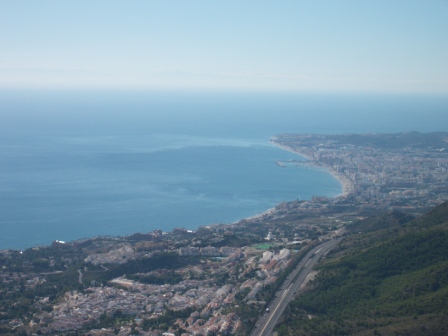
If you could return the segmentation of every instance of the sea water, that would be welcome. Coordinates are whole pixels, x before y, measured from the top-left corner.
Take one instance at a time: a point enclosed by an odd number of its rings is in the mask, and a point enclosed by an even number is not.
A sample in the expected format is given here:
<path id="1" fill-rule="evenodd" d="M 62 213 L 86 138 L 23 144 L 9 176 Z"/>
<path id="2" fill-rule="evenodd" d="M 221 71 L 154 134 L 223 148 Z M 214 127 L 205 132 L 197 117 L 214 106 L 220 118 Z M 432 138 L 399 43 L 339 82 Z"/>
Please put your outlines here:
<path id="1" fill-rule="evenodd" d="M 7 91 L 0 91 L 0 249 L 14 248 L 18 249 L 47 244 L 56 239 L 68 241 L 100 235 L 124 235 L 161 229 L 166 232 L 178 227 L 191 229 L 214 223 L 230 223 L 262 212 L 285 200 L 310 199 L 313 195 L 333 197 L 341 193 L 341 184 L 324 170 L 304 167 L 278 167 L 276 160 L 304 159 L 274 146 L 268 141 L 272 135 L 286 132 L 309 133 L 347 133 L 415 131 L 446 131 L 448 98 L 442 97 L 323 95 L 214 92 L 128 92 Z"/>

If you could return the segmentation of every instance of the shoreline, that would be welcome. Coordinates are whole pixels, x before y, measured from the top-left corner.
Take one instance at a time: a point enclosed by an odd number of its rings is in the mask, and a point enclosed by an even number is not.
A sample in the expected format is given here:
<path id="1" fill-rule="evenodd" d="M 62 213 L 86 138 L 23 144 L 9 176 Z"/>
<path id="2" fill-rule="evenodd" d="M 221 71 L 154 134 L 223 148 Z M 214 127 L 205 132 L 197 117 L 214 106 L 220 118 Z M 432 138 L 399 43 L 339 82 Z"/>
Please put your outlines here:
<path id="1" fill-rule="evenodd" d="M 331 198 L 345 197 L 353 191 L 353 182 L 349 178 L 342 174 L 338 173 L 331 167 L 325 165 L 315 160 L 314 156 L 301 152 L 276 142 L 276 137 L 272 136 L 269 142 L 273 145 L 281 149 L 302 157 L 309 161 L 310 165 L 323 169 L 330 174 L 341 183 L 342 189 L 342 193 Z M 226 225 L 234 225 L 246 221 L 262 220 L 265 218 L 276 214 L 278 204 L 273 207 L 248 217 L 241 218 L 233 222 L 220 223 Z M 54 241 L 52 243 L 41 245 L 34 245 L 29 247 L 19 248 L 12 248 L 0 249 L 1 250 L 24 250 L 36 247 L 43 247 L 50 246 Z M 67 243 L 71 243 L 86 239 L 88 240 L 98 238 L 104 236 L 92 236 L 71 240 L 67 240 Z M 125 237 L 142 232 L 133 232 L 125 235 L 113 236 L 114 238 Z M 203 227 L 215 224 L 199 225 L 193 230 L 197 230 L 199 227 Z M 173 231 L 172 230 L 163 232 L 169 233 Z"/>
<path id="2" fill-rule="evenodd" d="M 284 150 L 303 157 L 308 160 L 312 164 L 323 169 L 329 173 L 337 180 L 341 183 L 342 189 L 342 193 L 335 197 L 344 197 L 350 194 L 354 189 L 354 183 L 344 174 L 339 173 L 335 171 L 332 167 L 325 165 L 315 160 L 314 156 L 309 156 L 311 155 L 296 150 L 286 146 L 278 143 L 274 135 L 270 140 L 271 144 Z"/>
<path id="3" fill-rule="evenodd" d="M 354 189 L 354 183 L 344 174 L 337 173 L 333 168 L 323 164 L 316 161 L 314 157 L 302 152 L 300 152 L 289 147 L 280 144 L 276 142 L 276 138 L 274 135 L 270 140 L 271 144 L 281 149 L 292 153 L 300 156 L 306 159 L 313 165 L 324 170 L 333 176 L 333 178 L 340 182 L 342 187 L 342 193 L 333 198 L 345 197 L 351 193 Z M 262 220 L 265 216 L 272 215 L 276 213 L 276 207 L 274 207 L 255 215 L 241 219 L 232 223 L 232 225 L 240 223 L 244 221 Z"/>

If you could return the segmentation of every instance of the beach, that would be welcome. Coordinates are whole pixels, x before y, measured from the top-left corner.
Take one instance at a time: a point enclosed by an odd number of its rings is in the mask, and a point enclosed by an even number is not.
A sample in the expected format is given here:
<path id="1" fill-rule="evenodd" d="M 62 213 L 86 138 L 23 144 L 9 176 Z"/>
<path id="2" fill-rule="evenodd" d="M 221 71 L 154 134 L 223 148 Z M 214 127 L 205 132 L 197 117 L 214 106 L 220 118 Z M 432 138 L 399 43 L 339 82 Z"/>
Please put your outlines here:
<path id="1" fill-rule="evenodd" d="M 337 197 L 342 197 L 346 196 L 351 193 L 354 189 L 354 185 L 353 181 L 344 174 L 339 173 L 329 166 L 317 161 L 314 156 L 308 154 L 284 145 L 278 143 L 275 136 L 271 138 L 270 142 L 274 145 L 282 149 L 303 157 L 307 159 L 309 163 L 317 167 L 320 167 L 328 172 L 336 179 L 341 183 L 342 187 L 342 193 Z"/>
<path id="2" fill-rule="evenodd" d="M 320 168 L 326 171 L 332 175 L 335 179 L 339 181 L 342 187 L 342 193 L 335 197 L 344 197 L 353 192 L 354 188 L 354 184 L 345 174 L 339 173 L 329 166 L 319 162 L 312 156 L 276 142 L 276 138 L 275 136 L 271 138 L 270 142 L 277 147 L 281 148 L 281 149 L 303 157 L 307 159 L 312 166 Z M 276 208 L 274 207 L 256 215 L 244 218 L 243 221 L 247 221 L 262 220 L 264 217 L 274 215 L 276 212 Z M 233 223 L 234 224 L 240 223 L 242 221 L 240 220 Z"/>

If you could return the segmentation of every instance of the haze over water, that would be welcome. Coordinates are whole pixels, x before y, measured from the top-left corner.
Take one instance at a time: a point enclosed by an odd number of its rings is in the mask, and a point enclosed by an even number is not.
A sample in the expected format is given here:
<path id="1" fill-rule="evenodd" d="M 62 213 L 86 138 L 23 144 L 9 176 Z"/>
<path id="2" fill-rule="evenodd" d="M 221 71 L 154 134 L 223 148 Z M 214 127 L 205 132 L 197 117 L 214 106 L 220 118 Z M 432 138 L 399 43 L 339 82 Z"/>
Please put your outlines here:
<path id="1" fill-rule="evenodd" d="M 309 199 L 314 195 L 337 196 L 341 191 L 341 184 L 325 171 L 300 167 L 279 168 L 274 161 L 301 158 L 269 144 L 270 136 L 281 133 L 350 133 L 420 131 L 446 131 L 448 98 L 436 96 L 317 95 L 215 92 L 71 92 L 59 91 L 31 92 L 2 90 L 0 94 L 0 249 L 28 247 L 47 244 L 56 239 L 68 241 L 98 235 L 123 235 L 160 229 L 168 231 L 176 227 L 194 228 L 213 223 L 230 223 L 266 210 L 284 200 Z"/>

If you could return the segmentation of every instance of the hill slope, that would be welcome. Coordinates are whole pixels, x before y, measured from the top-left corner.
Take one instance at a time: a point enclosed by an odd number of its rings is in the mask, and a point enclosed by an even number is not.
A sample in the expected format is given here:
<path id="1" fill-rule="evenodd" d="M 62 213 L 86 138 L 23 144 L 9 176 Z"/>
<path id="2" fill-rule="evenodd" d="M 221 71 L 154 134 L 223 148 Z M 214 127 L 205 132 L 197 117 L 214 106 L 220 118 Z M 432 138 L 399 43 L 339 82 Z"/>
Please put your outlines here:
<path id="1" fill-rule="evenodd" d="M 353 229 L 366 232 L 349 236 L 319 267 L 319 273 L 309 291 L 298 297 L 290 305 L 278 330 L 281 335 L 448 335 L 448 203 L 445 203 L 426 214 L 411 221 L 401 214 L 389 213 L 370 220 L 354 224 Z"/>
<path id="2" fill-rule="evenodd" d="M 347 226 L 347 229 L 354 233 L 359 232 L 371 232 L 378 231 L 384 229 L 390 229 L 394 227 L 398 227 L 414 219 L 413 215 L 406 214 L 399 211 L 394 210 L 389 212 L 368 218 L 354 223 Z"/>

